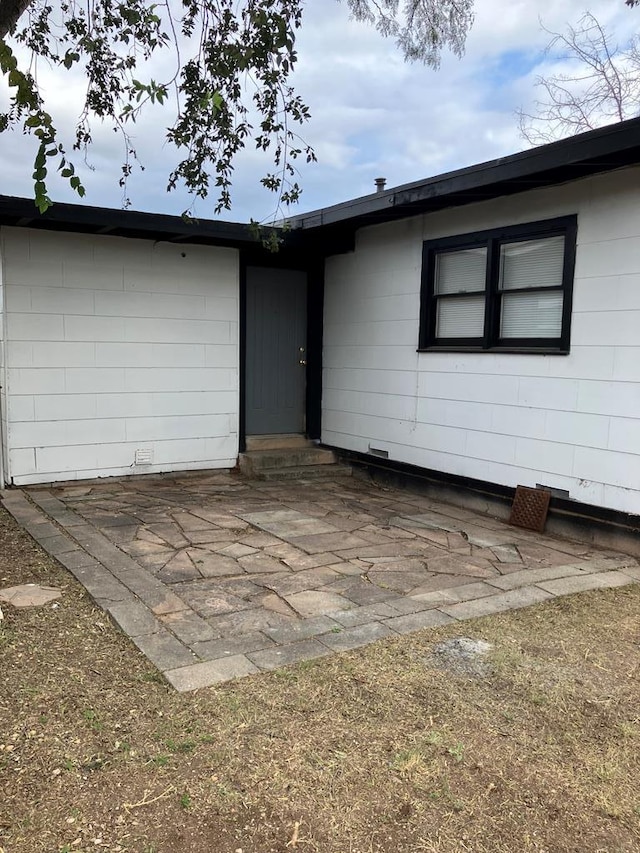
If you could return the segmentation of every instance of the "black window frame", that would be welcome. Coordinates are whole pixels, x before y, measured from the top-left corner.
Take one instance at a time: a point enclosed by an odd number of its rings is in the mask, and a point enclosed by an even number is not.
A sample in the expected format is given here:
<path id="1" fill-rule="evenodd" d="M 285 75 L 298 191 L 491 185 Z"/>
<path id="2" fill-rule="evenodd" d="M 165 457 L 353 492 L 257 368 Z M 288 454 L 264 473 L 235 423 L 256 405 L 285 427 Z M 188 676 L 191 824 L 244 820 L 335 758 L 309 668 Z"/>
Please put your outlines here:
<path id="1" fill-rule="evenodd" d="M 528 352 L 565 355 L 570 352 L 570 334 L 577 231 L 577 214 L 547 220 L 486 230 L 427 241 L 423 243 L 419 336 L 418 351 Z M 557 338 L 500 338 L 500 314 L 502 293 L 499 289 L 500 261 L 500 249 L 503 244 L 555 236 L 565 236 L 562 286 L 557 288 L 527 288 L 521 292 L 550 291 L 558 290 L 563 292 L 561 335 Z M 435 294 L 436 255 L 443 252 L 486 247 L 487 252 L 485 290 L 458 294 Z M 440 299 L 475 297 L 481 294 L 485 297 L 484 326 L 482 338 L 436 338 L 437 305 Z"/>

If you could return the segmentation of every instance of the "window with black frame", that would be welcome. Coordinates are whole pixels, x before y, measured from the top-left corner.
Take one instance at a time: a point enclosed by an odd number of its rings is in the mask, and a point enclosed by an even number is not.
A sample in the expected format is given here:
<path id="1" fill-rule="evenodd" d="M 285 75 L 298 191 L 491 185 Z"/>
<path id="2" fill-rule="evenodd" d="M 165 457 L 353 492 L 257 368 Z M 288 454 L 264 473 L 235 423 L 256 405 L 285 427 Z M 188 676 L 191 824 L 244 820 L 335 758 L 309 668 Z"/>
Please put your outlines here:
<path id="1" fill-rule="evenodd" d="M 574 272 L 577 217 L 556 219 L 424 242 L 423 259 L 419 350 L 452 349 L 535 351 L 565 353 L 569 352 L 572 289 Z"/>

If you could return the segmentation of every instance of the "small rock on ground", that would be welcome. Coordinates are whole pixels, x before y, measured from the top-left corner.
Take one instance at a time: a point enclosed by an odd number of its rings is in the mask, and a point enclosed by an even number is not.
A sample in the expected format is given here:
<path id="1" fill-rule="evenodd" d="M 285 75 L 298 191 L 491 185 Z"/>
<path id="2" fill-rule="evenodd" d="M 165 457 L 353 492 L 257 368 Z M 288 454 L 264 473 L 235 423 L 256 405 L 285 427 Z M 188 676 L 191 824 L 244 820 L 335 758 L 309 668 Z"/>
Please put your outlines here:
<path id="1" fill-rule="evenodd" d="M 60 597 L 62 593 L 58 588 L 43 586 L 36 584 L 23 584 L 18 586 L 4 588 L 0 589 L 0 601 L 7 602 L 18 608 L 25 607 L 29 607 L 42 606 Z"/>

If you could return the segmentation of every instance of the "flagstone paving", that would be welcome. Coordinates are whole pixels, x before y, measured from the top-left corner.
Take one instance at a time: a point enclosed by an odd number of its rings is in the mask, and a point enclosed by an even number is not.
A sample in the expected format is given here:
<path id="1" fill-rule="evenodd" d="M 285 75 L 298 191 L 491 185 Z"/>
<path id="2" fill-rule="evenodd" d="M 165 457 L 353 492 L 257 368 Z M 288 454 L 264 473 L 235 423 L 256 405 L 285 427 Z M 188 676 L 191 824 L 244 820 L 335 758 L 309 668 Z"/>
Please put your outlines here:
<path id="1" fill-rule="evenodd" d="M 637 582 L 640 576 L 636 558 L 515 528 L 494 518 L 436 501 L 412 492 L 381 487 L 356 477 L 317 481 L 253 481 L 228 472 L 123 479 L 2 492 L 3 504 L 40 544 L 68 568 L 177 689 L 187 690 L 364 645 L 382 638 L 545 601 L 558 595 Z"/>

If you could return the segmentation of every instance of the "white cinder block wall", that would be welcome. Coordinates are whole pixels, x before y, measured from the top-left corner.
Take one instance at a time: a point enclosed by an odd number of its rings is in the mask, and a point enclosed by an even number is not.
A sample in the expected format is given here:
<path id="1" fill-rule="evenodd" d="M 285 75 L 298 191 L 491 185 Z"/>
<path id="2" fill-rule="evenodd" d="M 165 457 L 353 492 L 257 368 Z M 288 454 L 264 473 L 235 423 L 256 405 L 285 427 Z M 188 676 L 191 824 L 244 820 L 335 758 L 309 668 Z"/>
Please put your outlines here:
<path id="1" fill-rule="evenodd" d="M 355 253 L 330 258 L 326 265 L 323 409 L 323 440 L 326 444 L 367 453 L 371 447 L 389 451 L 389 458 L 426 468 L 512 486 L 542 484 L 567 490 L 574 500 L 640 514 L 640 168 L 631 168 L 549 189 L 539 190 L 365 229 L 358 233 Z M 422 240 L 578 213 L 578 236 L 570 356 L 417 352 Z"/>
<path id="2" fill-rule="evenodd" d="M 7 472 L 5 469 L 5 461 L 8 457 L 8 450 L 6 442 L 7 430 L 7 405 L 6 384 L 7 386 L 5 355 L 5 323 L 4 300 L 4 285 L 2 271 L 2 266 L 0 263 L 0 488 L 3 488 L 7 482 Z"/>
<path id="3" fill-rule="evenodd" d="M 103 236 L 65 234 L 7 227 L 1 230 L 5 299 L 7 400 L 2 401 L 9 420 L 6 428 L 8 481 L 17 485 L 66 479 L 234 466 L 238 447 L 238 253 L 232 249 L 171 244 Z M 150 453 L 150 464 L 135 464 L 137 450 Z"/>

